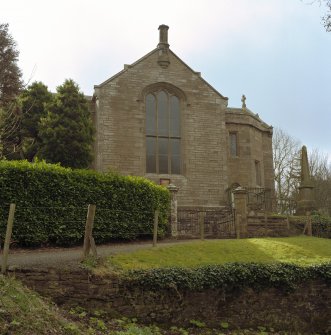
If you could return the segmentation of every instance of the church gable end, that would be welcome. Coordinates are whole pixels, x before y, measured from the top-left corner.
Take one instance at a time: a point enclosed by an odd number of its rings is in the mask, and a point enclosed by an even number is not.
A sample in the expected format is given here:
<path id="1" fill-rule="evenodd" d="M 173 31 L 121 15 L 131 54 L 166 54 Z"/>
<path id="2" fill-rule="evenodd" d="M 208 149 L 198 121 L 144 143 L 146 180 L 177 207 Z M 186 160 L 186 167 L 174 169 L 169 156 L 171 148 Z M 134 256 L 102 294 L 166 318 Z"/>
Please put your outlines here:
<path id="1" fill-rule="evenodd" d="M 262 167 L 266 165 L 264 161 L 268 154 L 249 155 L 243 160 L 249 171 L 241 172 L 246 167 L 238 167 L 229 156 L 229 131 L 243 133 L 251 131 L 249 123 L 245 121 L 246 115 L 231 117 L 227 108 L 227 99 L 218 92 L 180 59 L 169 48 L 167 26 L 163 25 L 159 27 L 159 41 L 157 48 L 131 65 L 126 65 L 124 70 L 99 85 L 95 86 L 95 120 L 97 132 L 96 137 L 96 155 L 95 168 L 100 171 L 112 169 L 124 174 L 144 176 L 158 183 L 162 180 L 167 180 L 179 187 L 178 199 L 180 205 L 195 206 L 219 206 L 227 203 L 226 191 L 230 184 L 236 182 L 250 186 L 253 172 L 252 163 L 257 155 Z M 238 153 L 256 152 L 260 149 L 249 150 L 238 143 Z M 231 120 L 239 116 L 243 120 L 240 130 Z M 250 134 L 250 138 L 263 138 L 263 126 L 255 135 Z M 265 184 L 263 168 L 261 174 L 261 186 Z M 268 151 L 268 145 L 264 145 L 263 150 Z"/>

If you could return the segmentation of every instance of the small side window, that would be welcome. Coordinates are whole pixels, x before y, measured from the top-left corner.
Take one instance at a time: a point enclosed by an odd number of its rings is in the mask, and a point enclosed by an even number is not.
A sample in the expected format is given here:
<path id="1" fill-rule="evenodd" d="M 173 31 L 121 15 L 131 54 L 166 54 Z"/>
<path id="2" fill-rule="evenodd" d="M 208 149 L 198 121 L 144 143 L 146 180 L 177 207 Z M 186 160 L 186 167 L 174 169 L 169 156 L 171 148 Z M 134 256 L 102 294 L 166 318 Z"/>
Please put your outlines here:
<path id="1" fill-rule="evenodd" d="M 230 146 L 230 156 L 233 157 L 237 157 L 238 155 L 238 142 L 237 133 L 235 132 L 230 132 L 229 136 Z"/>

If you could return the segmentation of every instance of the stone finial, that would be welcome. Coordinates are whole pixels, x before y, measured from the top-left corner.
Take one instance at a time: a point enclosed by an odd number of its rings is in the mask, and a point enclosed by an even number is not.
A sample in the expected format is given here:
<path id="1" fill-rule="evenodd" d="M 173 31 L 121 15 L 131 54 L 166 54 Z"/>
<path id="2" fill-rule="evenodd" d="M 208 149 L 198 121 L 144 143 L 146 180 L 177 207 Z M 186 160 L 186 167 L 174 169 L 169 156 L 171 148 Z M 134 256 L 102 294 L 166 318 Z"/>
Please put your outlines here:
<path id="1" fill-rule="evenodd" d="M 246 107 L 246 97 L 243 93 L 242 97 L 241 102 L 242 100 L 242 108 L 245 109 Z"/>
<path id="2" fill-rule="evenodd" d="M 162 24 L 164 25 L 160 25 L 158 29 L 159 29 L 159 39 L 158 48 L 161 49 L 167 49 L 169 48 L 168 39 L 168 32 L 169 26 Z"/>

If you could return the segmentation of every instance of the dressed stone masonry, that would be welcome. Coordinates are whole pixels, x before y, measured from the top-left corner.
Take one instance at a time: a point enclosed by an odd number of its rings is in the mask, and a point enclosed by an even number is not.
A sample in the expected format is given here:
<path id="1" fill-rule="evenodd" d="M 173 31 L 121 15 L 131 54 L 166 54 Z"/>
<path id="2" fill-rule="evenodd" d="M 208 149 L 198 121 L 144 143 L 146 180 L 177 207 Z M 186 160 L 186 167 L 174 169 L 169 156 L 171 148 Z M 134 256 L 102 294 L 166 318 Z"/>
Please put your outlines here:
<path id="1" fill-rule="evenodd" d="M 186 64 L 169 48 L 168 37 L 168 26 L 162 24 L 159 28 L 159 42 L 156 48 L 131 65 L 125 65 L 123 70 L 104 82 L 96 86 L 90 105 L 96 129 L 95 156 L 94 168 L 99 171 L 115 170 L 125 175 L 143 176 L 159 184 L 163 179 L 179 188 L 177 196 L 179 207 L 187 206 L 221 207 L 229 204 L 228 190 L 235 186 L 274 189 L 273 181 L 274 177 L 272 155 L 272 128 L 262 121 L 258 115 L 251 112 L 246 105 L 246 96 L 242 98 L 242 108 L 228 108 L 228 99 L 220 93 L 201 77 L 200 73 L 193 70 Z"/>

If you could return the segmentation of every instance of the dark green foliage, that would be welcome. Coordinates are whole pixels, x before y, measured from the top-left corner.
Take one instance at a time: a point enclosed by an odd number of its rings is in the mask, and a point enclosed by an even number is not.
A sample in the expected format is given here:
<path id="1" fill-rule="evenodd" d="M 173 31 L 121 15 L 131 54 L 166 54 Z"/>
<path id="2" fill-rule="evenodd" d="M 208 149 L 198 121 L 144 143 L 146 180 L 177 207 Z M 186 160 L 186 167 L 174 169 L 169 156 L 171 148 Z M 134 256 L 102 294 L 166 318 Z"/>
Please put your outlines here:
<path id="1" fill-rule="evenodd" d="M 227 291 L 235 290 L 246 287 L 257 289 L 268 288 L 266 287 L 280 288 L 286 291 L 294 289 L 296 285 L 310 279 L 321 279 L 331 284 L 331 263 L 304 267 L 290 264 L 280 263 L 272 264 L 250 263 L 230 263 L 223 265 L 209 265 L 196 268 L 183 268 L 179 267 L 169 268 L 162 268 L 143 270 L 131 270 L 122 274 L 128 281 L 129 285 L 135 285 L 154 290 L 174 288 L 194 290 L 213 289 L 218 288 Z"/>
<path id="2" fill-rule="evenodd" d="M 0 24 L 0 109 L 9 105 L 16 97 L 20 90 L 22 86 L 21 76 L 21 72 L 17 65 L 19 53 L 16 48 L 16 44 L 14 40 L 8 31 L 8 24 Z"/>
<path id="3" fill-rule="evenodd" d="M 22 159 L 21 142 L 20 124 L 21 122 L 21 112 L 19 106 L 18 100 L 13 100 L 7 105 L 0 109 L 0 158 L 13 159 Z"/>
<path id="4" fill-rule="evenodd" d="M 41 118 L 45 117 L 47 112 L 46 111 L 47 105 L 49 105 L 53 97 L 46 86 L 41 82 L 35 82 L 25 90 L 24 90 L 20 96 L 21 114 L 21 124 L 22 148 L 25 158 L 32 161 L 40 148 L 42 141 L 39 135 L 39 125 Z"/>
<path id="5" fill-rule="evenodd" d="M 331 238 L 331 217 L 318 214 L 314 214 L 313 216 L 312 214 L 312 228 L 313 236 L 316 236 L 326 238 Z"/>
<path id="6" fill-rule="evenodd" d="M 327 9 L 326 13 L 323 17 L 323 22 L 325 29 L 327 32 L 331 32 L 331 0 L 326 0 L 324 1 Z"/>
<path id="7" fill-rule="evenodd" d="M 4 236 L 6 221 L 8 214 L 9 203 L 16 203 L 16 208 L 13 233 L 13 239 L 26 246 L 37 246 L 43 244 L 68 245 L 81 243 L 83 237 L 88 203 L 97 205 L 93 235 L 97 243 L 118 239 L 134 239 L 139 237 L 152 235 L 154 213 L 155 209 L 160 209 L 160 234 L 165 234 L 169 204 L 169 191 L 145 179 L 137 177 L 125 177 L 110 173 L 102 174 L 87 170 L 75 170 L 45 163 L 29 163 L 25 161 L 0 161 L 0 185 L 1 189 L 0 198 L 0 235 Z"/>
<path id="8" fill-rule="evenodd" d="M 59 86 L 54 99 L 47 107 L 47 116 L 41 119 L 39 130 L 39 135 L 42 139 L 42 145 L 38 157 L 52 163 L 61 163 L 63 166 L 75 168 L 87 168 L 92 160 L 92 150 L 94 130 L 86 99 L 79 89 L 78 85 L 72 80 L 66 80 L 63 85 Z"/>
<path id="9" fill-rule="evenodd" d="M 8 24 L 0 24 L 0 157 L 8 157 L 13 154 L 16 155 L 19 151 L 20 139 L 19 135 L 20 115 L 19 110 L 17 107 L 16 98 L 22 87 L 21 72 L 17 65 L 19 53 L 16 47 L 16 43 L 8 31 Z"/>

